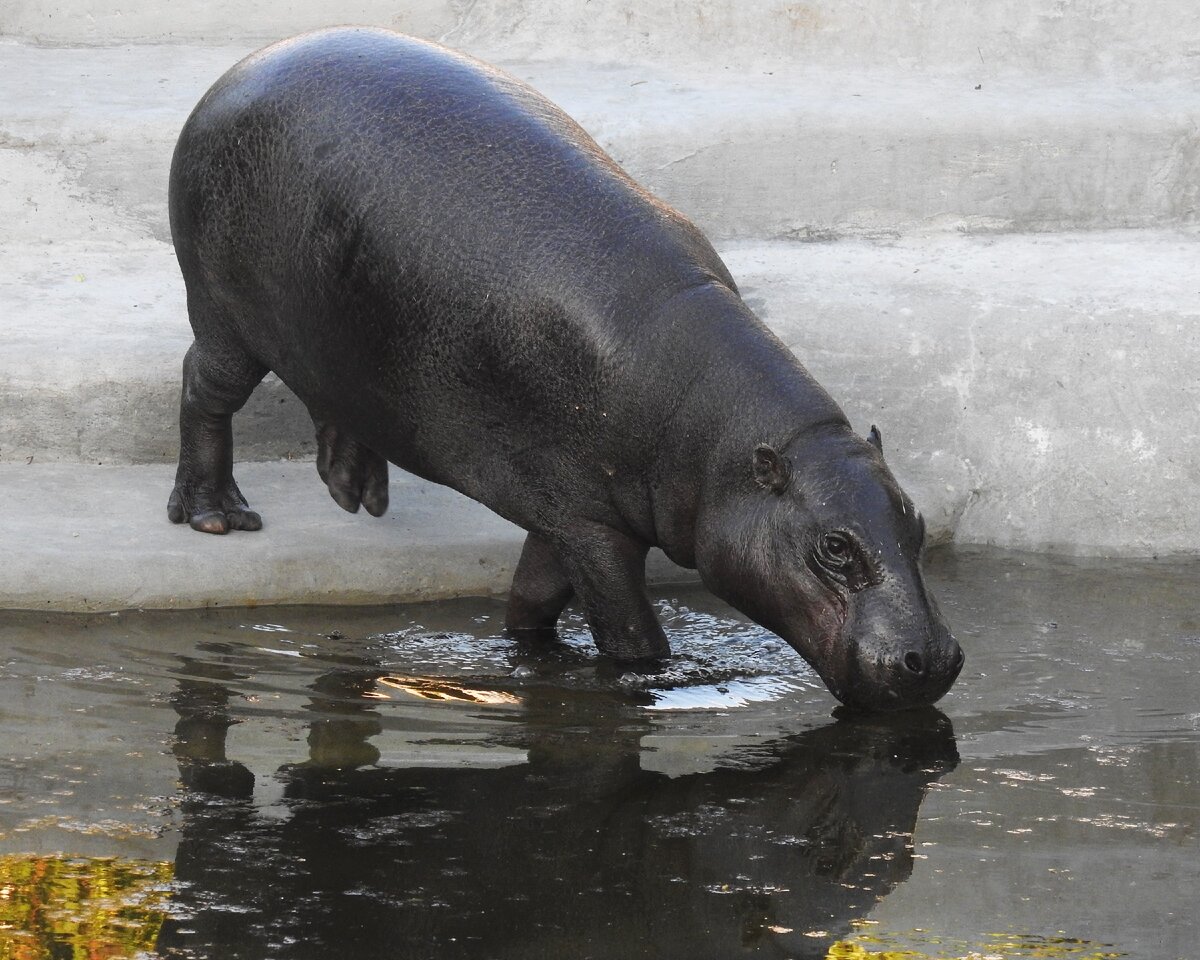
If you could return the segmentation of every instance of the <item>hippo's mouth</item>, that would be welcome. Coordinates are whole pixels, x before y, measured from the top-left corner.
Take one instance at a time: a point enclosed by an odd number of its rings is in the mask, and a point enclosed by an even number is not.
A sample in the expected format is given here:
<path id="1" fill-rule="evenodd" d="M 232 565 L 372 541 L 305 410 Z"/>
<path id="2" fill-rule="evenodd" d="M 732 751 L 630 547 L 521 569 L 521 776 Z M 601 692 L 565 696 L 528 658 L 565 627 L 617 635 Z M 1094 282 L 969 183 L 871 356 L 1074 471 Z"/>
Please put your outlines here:
<path id="1" fill-rule="evenodd" d="M 953 654 L 943 663 L 917 670 L 911 669 L 902 662 L 891 665 L 884 661 L 872 660 L 865 665 L 861 656 L 850 655 L 833 676 L 813 664 L 830 691 L 846 708 L 861 712 L 892 712 L 931 706 L 942 698 L 954 684 L 966 662 L 962 650 L 955 645 Z"/>

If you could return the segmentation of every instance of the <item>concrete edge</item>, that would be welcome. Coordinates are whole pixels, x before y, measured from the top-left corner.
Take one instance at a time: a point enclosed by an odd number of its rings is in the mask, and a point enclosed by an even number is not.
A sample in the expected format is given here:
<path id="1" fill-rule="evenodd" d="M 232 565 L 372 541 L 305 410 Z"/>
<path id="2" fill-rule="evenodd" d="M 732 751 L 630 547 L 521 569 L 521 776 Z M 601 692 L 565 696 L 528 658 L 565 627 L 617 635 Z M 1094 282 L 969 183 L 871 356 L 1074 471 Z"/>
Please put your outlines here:
<path id="1" fill-rule="evenodd" d="M 393 468 L 391 472 L 391 508 L 383 518 L 346 514 L 329 497 L 310 461 L 238 463 L 235 470 L 241 489 L 264 517 L 264 529 L 254 533 L 233 532 L 223 537 L 204 535 L 167 521 L 165 507 L 175 468 L 160 464 L 122 467 L 69 464 L 0 465 L 0 529 L 5 531 L 7 562 L 0 566 L 0 609 L 65 612 L 107 612 L 128 609 L 186 609 L 233 606 L 392 604 L 468 596 L 498 596 L 508 591 L 525 532 L 466 497 Z M 928 518 L 931 543 L 949 542 L 967 491 L 951 496 L 923 479 L 906 484 Z M 650 584 L 695 583 L 698 574 L 675 565 L 655 549 L 646 564 Z"/>
<path id="2" fill-rule="evenodd" d="M 236 465 L 240 487 L 265 518 L 262 532 L 208 536 L 168 522 L 165 507 L 175 469 L 166 465 L 111 467 L 60 464 L 0 465 L 0 530 L 5 530 L 6 562 L 0 565 L 0 609 L 66 612 L 107 612 L 128 609 L 184 609 L 225 606 L 392 604 L 466 596 L 496 596 L 508 591 L 525 533 L 468 498 L 394 469 L 391 482 L 392 508 L 383 518 L 347 514 L 330 499 L 311 462 L 277 461 Z M 697 576 L 656 555 L 648 564 L 648 580 L 654 583 L 693 582 Z"/>

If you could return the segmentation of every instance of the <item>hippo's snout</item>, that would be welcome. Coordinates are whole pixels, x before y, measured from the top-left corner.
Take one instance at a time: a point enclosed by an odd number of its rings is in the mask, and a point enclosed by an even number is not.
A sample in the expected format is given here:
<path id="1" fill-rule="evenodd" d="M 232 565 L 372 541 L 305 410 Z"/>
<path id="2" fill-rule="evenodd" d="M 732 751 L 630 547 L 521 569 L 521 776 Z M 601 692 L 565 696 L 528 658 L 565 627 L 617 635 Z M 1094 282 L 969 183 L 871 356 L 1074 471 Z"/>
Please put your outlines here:
<path id="1" fill-rule="evenodd" d="M 852 644 L 845 681 L 836 685 L 834 692 L 843 703 L 855 709 L 875 711 L 887 711 L 926 706 L 937 702 L 952 686 L 963 668 L 966 655 L 953 637 L 946 633 L 944 637 L 925 645 L 907 647 L 872 637 L 860 644 Z"/>
<path id="2" fill-rule="evenodd" d="M 894 686 L 905 706 L 932 704 L 941 698 L 951 687 L 961 671 L 965 661 L 965 653 L 952 636 L 947 635 L 935 648 L 922 650 L 910 649 L 887 667 L 894 680 Z"/>
<path id="3" fill-rule="evenodd" d="M 890 667 L 903 680 L 920 683 L 927 682 L 937 683 L 943 681 L 950 683 L 957 677 L 965 661 L 965 654 L 953 637 L 948 637 L 940 649 L 933 654 L 929 652 L 916 649 L 909 650 Z"/>

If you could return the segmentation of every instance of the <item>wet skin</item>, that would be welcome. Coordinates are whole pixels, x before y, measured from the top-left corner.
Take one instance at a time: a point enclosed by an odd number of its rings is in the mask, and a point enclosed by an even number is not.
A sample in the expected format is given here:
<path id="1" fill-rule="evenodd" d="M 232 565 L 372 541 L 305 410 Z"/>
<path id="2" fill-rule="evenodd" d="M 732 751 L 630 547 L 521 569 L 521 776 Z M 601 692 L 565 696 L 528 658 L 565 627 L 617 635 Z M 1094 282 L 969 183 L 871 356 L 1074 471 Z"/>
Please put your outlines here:
<path id="1" fill-rule="evenodd" d="M 639 187 L 568 117 L 522 82 L 444 48 L 373 28 L 311 33 L 270 47 L 235 66 L 204 96 L 180 135 L 171 170 L 169 213 L 196 340 L 184 360 L 179 470 L 168 508 L 170 519 L 211 534 L 262 527 L 234 481 L 231 419 L 269 369 L 307 405 L 318 431 L 318 473 L 346 510 L 386 511 L 388 462 L 473 497 L 529 532 L 511 590 L 507 627 L 518 633 L 550 633 L 573 596 L 582 604 L 598 649 L 623 662 L 663 658 L 670 647 L 645 593 L 644 558 L 652 545 L 699 574 L 708 588 L 784 638 L 810 662 L 841 701 L 868 710 L 931 704 L 946 692 L 962 668 L 962 654 L 925 587 L 919 564 L 924 525 L 885 465 L 878 436 L 857 437 L 839 407 L 748 308 L 713 247 L 688 220 Z"/>

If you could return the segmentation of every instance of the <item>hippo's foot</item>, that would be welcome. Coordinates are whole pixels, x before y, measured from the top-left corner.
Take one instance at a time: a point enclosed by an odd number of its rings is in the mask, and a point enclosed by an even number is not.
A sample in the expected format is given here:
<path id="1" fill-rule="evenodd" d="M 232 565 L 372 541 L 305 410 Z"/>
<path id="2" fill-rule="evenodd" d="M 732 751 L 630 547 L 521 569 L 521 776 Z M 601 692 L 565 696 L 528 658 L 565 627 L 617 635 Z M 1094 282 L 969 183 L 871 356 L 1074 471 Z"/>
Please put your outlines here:
<path id="1" fill-rule="evenodd" d="M 388 465 L 384 458 L 352 437 L 332 423 L 314 418 L 318 445 L 317 466 L 320 477 L 326 484 L 332 498 L 345 510 L 355 514 L 361 505 L 374 517 L 382 516 L 388 509 Z"/>
<path id="2" fill-rule="evenodd" d="M 178 479 L 168 501 L 168 516 L 172 523 L 188 523 L 195 530 L 208 533 L 224 534 L 231 530 L 255 531 L 262 528 L 261 516 L 251 509 L 234 481 L 231 479 L 221 492 L 206 491 Z"/>
<path id="3" fill-rule="evenodd" d="M 188 522 L 194 530 L 222 535 L 232 529 L 259 530 L 262 526 L 260 515 L 250 509 L 232 476 L 232 415 L 243 405 L 267 369 L 229 345 L 195 341 L 184 357 L 180 414 L 180 456 L 175 485 L 168 502 L 168 518 L 175 523 Z M 207 326 L 205 302 L 189 290 L 189 308 L 194 328 Z"/>

